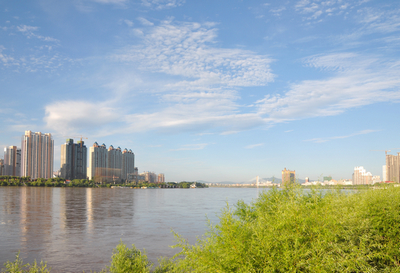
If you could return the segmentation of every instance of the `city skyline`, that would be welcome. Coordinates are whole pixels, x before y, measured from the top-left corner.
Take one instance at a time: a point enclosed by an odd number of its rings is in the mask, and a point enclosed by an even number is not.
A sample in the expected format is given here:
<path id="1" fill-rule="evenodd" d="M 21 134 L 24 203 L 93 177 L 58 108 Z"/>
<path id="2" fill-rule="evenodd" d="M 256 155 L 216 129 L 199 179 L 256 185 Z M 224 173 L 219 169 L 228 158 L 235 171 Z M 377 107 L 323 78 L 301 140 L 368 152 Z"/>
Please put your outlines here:
<path id="1" fill-rule="evenodd" d="M 314 180 L 329 175 L 337 179 L 350 179 L 356 166 L 362 166 L 374 175 L 382 176 L 382 166 L 386 164 L 384 152 L 374 150 L 392 150 L 391 155 L 400 152 L 400 129 L 397 121 L 400 98 L 400 54 L 400 3 L 396 1 L 335 0 L 331 1 L 259 1 L 109 0 L 86 0 L 62 3 L 50 0 L 36 0 L 22 5 L 9 1 L 0 3 L 0 76 L 2 100 L 0 106 L 0 147 L 19 146 L 21 133 L 28 129 L 37 132 L 51 132 L 54 142 L 54 167 L 60 166 L 61 144 L 68 138 L 82 134 L 86 143 L 109 143 L 131 148 L 135 153 L 139 169 L 156 170 L 167 175 L 169 181 L 195 180 L 243 182 L 255 177 L 280 177 L 283 167 L 296 171 L 296 177 Z"/>

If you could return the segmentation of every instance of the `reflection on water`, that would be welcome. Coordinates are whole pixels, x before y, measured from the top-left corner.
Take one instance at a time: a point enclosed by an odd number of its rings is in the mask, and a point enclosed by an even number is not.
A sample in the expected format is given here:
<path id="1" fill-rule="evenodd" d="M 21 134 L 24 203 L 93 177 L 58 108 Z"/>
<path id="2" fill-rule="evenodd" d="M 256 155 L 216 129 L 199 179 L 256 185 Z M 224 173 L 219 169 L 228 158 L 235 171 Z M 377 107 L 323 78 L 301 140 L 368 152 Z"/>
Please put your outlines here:
<path id="1" fill-rule="evenodd" d="M 168 247 L 174 244 L 172 229 L 192 243 L 196 242 L 196 236 L 202 235 L 206 228 L 206 215 L 213 223 L 218 221 L 217 215 L 227 202 L 231 204 L 240 199 L 249 202 L 258 196 L 261 190 L 253 188 L 231 189 L 218 188 L 202 189 L 153 189 L 143 190 L 125 189 L 14 187 L 0 187 L 0 265 L 9 260 L 14 260 L 15 255 L 19 249 L 24 262 L 30 262 L 44 260 L 53 268 L 52 272 L 77 272 L 99 270 L 109 263 L 112 250 L 121 240 L 129 246 L 134 243 L 140 249 L 145 248 L 149 258 L 155 262 L 159 256 L 171 256 L 179 250 Z"/>

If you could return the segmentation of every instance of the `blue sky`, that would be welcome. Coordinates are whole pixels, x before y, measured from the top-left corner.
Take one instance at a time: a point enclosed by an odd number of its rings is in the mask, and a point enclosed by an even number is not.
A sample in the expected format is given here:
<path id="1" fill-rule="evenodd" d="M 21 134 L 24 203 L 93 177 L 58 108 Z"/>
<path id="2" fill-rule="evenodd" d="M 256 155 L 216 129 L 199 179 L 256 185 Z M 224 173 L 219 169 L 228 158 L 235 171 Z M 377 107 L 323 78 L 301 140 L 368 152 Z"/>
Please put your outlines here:
<path id="1" fill-rule="evenodd" d="M 336 179 L 351 178 L 355 166 L 363 166 L 374 175 L 381 175 L 385 159 L 383 150 L 400 148 L 399 110 L 400 94 L 400 1 L 378 0 L 215 1 L 163 0 L 78 0 L 69 1 L 35 0 L 22 3 L 15 1 L 0 1 L 0 146 L 18 145 L 25 130 L 52 133 L 55 139 L 55 170 L 60 168 L 60 147 L 68 137 L 83 135 L 89 147 L 95 141 L 116 147 L 132 149 L 136 156 L 136 164 L 140 171 L 163 172 L 168 181 L 194 180 L 243 182 L 256 177 L 280 177 L 282 168 L 296 170 L 297 178 L 317 179 L 330 174 Z"/>

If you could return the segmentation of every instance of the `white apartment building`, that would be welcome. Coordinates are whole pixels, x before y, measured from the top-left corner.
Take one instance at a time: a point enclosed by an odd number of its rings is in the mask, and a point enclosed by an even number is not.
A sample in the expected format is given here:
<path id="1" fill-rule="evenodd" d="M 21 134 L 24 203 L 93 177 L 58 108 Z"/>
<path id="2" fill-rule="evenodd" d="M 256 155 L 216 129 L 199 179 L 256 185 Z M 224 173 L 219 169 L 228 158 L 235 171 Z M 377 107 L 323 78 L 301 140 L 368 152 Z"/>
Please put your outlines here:
<path id="1" fill-rule="evenodd" d="M 353 185 L 362 185 L 373 184 L 373 177 L 371 173 L 366 171 L 363 166 L 359 166 L 354 168 L 353 179 Z"/>
<path id="2" fill-rule="evenodd" d="M 25 131 L 25 135 L 22 136 L 21 147 L 21 176 L 28 176 L 32 179 L 43 178 L 47 179 L 53 177 L 54 144 L 54 141 L 50 133 L 43 134 L 40 132 Z"/>
<path id="3" fill-rule="evenodd" d="M 3 171 L 3 175 L 14 176 L 21 176 L 21 149 L 19 149 L 15 146 L 4 147 L 4 158 L 3 165 L 4 163 Z"/>

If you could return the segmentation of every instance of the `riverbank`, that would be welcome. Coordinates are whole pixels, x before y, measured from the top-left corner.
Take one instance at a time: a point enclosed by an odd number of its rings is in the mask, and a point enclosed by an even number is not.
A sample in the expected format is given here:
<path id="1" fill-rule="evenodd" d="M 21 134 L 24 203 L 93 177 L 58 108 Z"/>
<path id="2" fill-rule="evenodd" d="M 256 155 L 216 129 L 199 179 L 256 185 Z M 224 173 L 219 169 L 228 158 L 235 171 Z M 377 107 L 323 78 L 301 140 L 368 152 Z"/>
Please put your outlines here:
<path id="1" fill-rule="evenodd" d="M 208 186 L 203 183 L 195 182 L 181 181 L 183 182 L 170 182 L 154 183 L 150 183 L 146 181 L 134 182 L 107 182 L 109 183 L 104 182 L 100 183 L 93 180 L 81 179 L 67 180 L 59 177 L 55 178 L 45 179 L 41 178 L 33 180 L 29 177 L 5 176 L 0 176 L 0 186 L 12 186 L 45 187 L 66 187 L 107 188 L 115 187 L 136 188 L 207 188 Z"/>
<path id="2" fill-rule="evenodd" d="M 181 237 L 177 236 L 178 243 L 174 246 L 182 250 L 172 258 L 162 260 L 158 268 L 153 267 L 144 253 L 133 246 L 129 248 L 122 243 L 115 249 L 109 265 L 103 272 L 256 272 L 260 271 L 269 272 L 393 272 L 399 269 L 400 245 L 399 237 L 400 233 L 400 188 L 390 187 L 380 190 L 369 189 L 351 194 L 337 190 L 322 193 L 320 190 L 305 191 L 299 187 L 282 190 L 272 189 L 262 193 L 256 201 L 249 204 L 239 201 L 234 207 L 228 206 L 219 214 L 220 222 L 210 227 L 206 235 L 195 244 L 191 244 Z"/>

